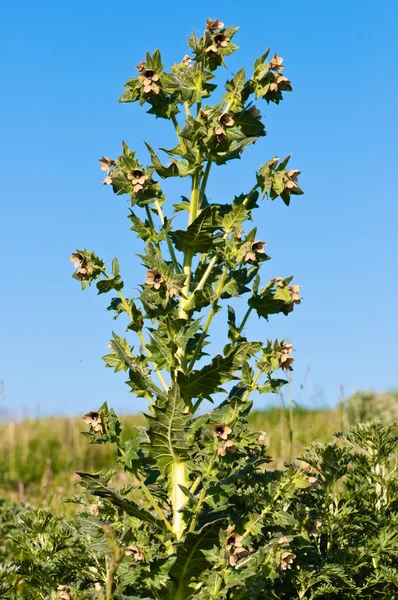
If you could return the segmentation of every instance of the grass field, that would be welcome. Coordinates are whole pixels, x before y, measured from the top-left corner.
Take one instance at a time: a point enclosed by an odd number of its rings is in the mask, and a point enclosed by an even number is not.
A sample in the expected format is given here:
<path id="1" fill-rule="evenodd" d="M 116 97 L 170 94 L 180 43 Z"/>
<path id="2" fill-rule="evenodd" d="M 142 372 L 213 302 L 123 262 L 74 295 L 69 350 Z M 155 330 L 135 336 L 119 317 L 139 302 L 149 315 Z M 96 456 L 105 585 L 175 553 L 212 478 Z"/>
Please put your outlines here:
<path id="1" fill-rule="evenodd" d="M 0 497 L 9 498 L 36 506 L 59 508 L 63 498 L 75 492 L 78 478 L 76 471 L 96 472 L 116 467 L 114 449 L 111 445 L 90 445 L 87 439 L 80 433 L 88 429 L 81 418 L 48 417 L 37 420 L 29 419 L 0 425 Z M 334 432 L 347 428 L 352 423 L 380 417 L 386 420 L 395 420 L 397 416 L 398 394 L 359 394 L 350 399 L 338 408 L 329 410 L 308 410 L 300 408 L 276 408 L 261 412 L 253 412 L 249 417 L 250 428 L 267 432 L 269 452 L 273 459 L 273 466 L 281 467 L 299 455 L 302 449 L 313 441 L 324 442 L 332 439 Z M 135 415 L 121 417 L 124 438 L 130 437 L 134 425 L 143 423 L 143 417 Z M 63 505 L 62 511 L 74 510 L 72 505 Z"/>

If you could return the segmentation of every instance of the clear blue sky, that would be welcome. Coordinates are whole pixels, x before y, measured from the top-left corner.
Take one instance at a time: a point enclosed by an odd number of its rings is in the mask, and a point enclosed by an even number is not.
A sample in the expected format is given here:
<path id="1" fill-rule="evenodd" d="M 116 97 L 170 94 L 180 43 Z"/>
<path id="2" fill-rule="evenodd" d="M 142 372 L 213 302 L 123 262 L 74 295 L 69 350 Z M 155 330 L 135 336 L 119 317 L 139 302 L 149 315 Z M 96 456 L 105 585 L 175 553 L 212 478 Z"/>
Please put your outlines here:
<path id="1" fill-rule="evenodd" d="M 312 369 L 301 399 L 307 403 L 335 403 L 341 383 L 347 394 L 359 388 L 397 389 L 397 220 L 397 59 L 396 28 L 398 9 L 395 0 L 376 3 L 365 0 L 304 1 L 178 3 L 87 0 L 21 2 L 2 2 L 1 68 L 1 187 L 0 380 L 4 380 L 4 394 L 0 394 L 0 411 L 60 414 L 86 412 L 106 400 L 119 411 L 138 411 L 144 406 L 129 393 L 121 375 L 106 369 L 100 357 L 106 353 L 111 330 L 124 330 L 105 310 L 108 298 L 88 289 L 83 295 L 73 279 L 69 255 L 77 246 L 92 249 L 108 261 L 118 255 L 130 289 L 143 278 L 143 269 L 133 256 L 140 248 L 127 220 L 127 200 L 101 185 L 102 177 L 97 160 L 102 155 L 117 156 L 122 138 L 146 160 L 142 139 L 166 147 L 175 141 L 169 123 L 157 121 L 136 105 L 118 105 L 122 84 L 133 74 L 146 49 L 161 48 L 165 64 L 179 62 L 186 51 L 186 38 L 192 29 L 201 34 L 206 17 L 219 18 L 229 24 L 242 26 L 235 39 L 242 49 L 231 58 L 226 78 L 243 64 L 250 70 L 253 61 L 268 45 L 282 56 L 295 91 L 279 106 L 261 106 L 269 135 L 246 153 L 246 158 L 218 171 L 210 184 L 210 199 L 224 202 L 251 187 L 256 167 L 273 156 L 293 153 L 292 167 L 302 169 L 301 183 L 306 195 L 294 199 L 289 209 L 282 202 L 264 203 L 257 217 L 260 235 L 273 259 L 267 266 L 269 277 L 294 274 L 306 300 L 287 318 L 279 315 L 268 323 L 254 321 L 247 331 L 257 338 L 291 338 L 296 348 L 295 390 L 302 381 L 308 364 Z M 175 185 L 169 192 L 169 204 L 178 199 Z M 181 180 L 180 193 L 186 193 L 185 180 Z"/>

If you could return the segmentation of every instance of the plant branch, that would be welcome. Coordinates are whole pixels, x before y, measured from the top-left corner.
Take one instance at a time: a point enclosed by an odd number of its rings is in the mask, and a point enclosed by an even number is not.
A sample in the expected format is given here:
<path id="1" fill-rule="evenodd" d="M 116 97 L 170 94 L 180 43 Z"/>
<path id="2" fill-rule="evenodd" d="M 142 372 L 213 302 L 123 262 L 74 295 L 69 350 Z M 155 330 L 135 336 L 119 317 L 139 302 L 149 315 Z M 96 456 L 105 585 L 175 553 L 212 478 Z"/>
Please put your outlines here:
<path id="1" fill-rule="evenodd" d="M 220 279 L 216 294 L 216 298 L 213 302 L 206 321 L 199 339 L 196 345 L 194 353 L 188 367 L 188 372 L 191 370 L 195 363 L 200 352 L 205 338 L 213 318 L 216 313 L 217 304 L 222 294 L 228 270 L 226 266 Z"/>
<path id="2" fill-rule="evenodd" d="M 130 319 L 133 320 L 133 316 L 131 310 L 125 297 L 123 293 L 118 289 L 118 294 L 121 300 L 123 306 Z M 157 369 L 155 364 L 151 361 L 155 371 L 164 389 L 167 393 L 169 391 L 169 387 L 166 382 L 161 372 Z M 136 331 L 140 339 L 141 343 L 145 350 L 149 359 L 150 359 L 152 355 L 146 344 L 145 338 L 144 337 L 142 331 Z M 104 275 L 109 279 L 112 278 L 104 271 Z"/>
<path id="3" fill-rule="evenodd" d="M 175 115 L 172 115 L 171 119 L 175 128 L 179 141 L 180 146 L 183 153 L 186 153 L 186 147 L 184 142 L 181 136 L 181 130 Z"/>
<path id="4" fill-rule="evenodd" d="M 212 164 L 212 160 L 208 159 L 206 167 L 202 181 L 199 194 L 199 208 L 202 204 L 202 202 L 206 188 Z"/>
<path id="5" fill-rule="evenodd" d="M 206 496 L 206 492 L 205 488 L 202 488 L 196 507 L 195 513 L 190 524 L 189 531 L 193 532 L 195 529 L 201 508 L 205 500 Z M 208 466 L 204 474 L 203 479 L 211 473 L 215 460 L 217 456 L 217 441 L 216 441 L 213 455 L 209 462 Z M 196 483 L 197 481 L 196 479 L 194 483 L 191 487 L 191 493 L 195 492 L 200 482 Z"/>
<path id="6" fill-rule="evenodd" d="M 160 508 L 156 502 L 148 488 L 144 482 L 138 474 L 135 474 L 136 477 L 147 499 L 159 517 L 165 524 L 166 528 L 173 533 L 173 529 Z"/>
<path id="7" fill-rule="evenodd" d="M 170 254 L 176 273 L 180 273 L 181 271 L 180 267 L 177 260 L 172 243 L 167 233 L 166 234 L 166 240 Z M 155 203 L 155 208 L 158 214 L 162 227 L 163 227 L 165 222 L 165 218 L 160 204 L 158 200 L 156 200 Z"/>

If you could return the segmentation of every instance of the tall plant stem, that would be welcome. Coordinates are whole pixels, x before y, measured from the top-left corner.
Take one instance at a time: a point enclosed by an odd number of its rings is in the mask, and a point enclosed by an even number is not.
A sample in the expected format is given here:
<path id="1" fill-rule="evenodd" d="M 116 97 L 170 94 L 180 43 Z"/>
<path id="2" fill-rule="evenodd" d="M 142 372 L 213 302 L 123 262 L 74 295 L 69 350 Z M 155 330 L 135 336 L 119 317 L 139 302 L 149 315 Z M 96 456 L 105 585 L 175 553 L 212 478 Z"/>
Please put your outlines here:
<path id="1" fill-rule="evenodd" d="M 289 410 L 289 463 L 292 464 L 294 455 L 293 451 L 294 441 L 294 422 L 293 403 L 293 399 L 291 393 L 291 380 L 289 376 L 288 383 L 288 388 Z"/>
<path id="2" fill-rule="evenodd" d="M 207 267 L 203 275 L 195 289 L 194 292 L 203 289 L 203 288 L 213 269 L 218 259 L 217 255 L 212 258 Z M 243 202 L 244 206 L 248 203 L 252 196 L 259 186 L 258 182 L 250 191 Z M 228 236 L 227 232 L 224 236 L 224 240 L 226 240 Z"/>
<path id="3" fill-rule="evenodd" d="M 188 303 L 190 289 L 191 271 L 193 255 L 192 250 L 186 250 L 184 258 L 183 272 L 186 276 L 180 301 L 179 314 L 179 318 L 187 319 L 188 315 L 185 308 Z M 191 194 L 189 215 L 188 224 L 189 225 L 195 220 L 198 210 L 199 189 L 200 183 L 200 171 L 198 170 L 192 177 L 192 189 Z"/>
<path id="4" fill-rule="evenodd" d="M 227 276 L 227 268 L 225 268 L 220 279 L 216 294 L 216 298 L 212 304 L 212 306 L 210 310 L 205 324 L 196 346 L 195 350 L 188 367 L 188 372 L 191 370 L 195 363 L 202 347 L 205 338 L 213 318 L 216 313 L 217 305 L 223 291 L 224 284 Z"/>
<path id="5" fill-rule="evenodd" d="M 185 529 L 185 523 L 182 514 L 180 510 L 187 500 L 180 486 L 187 486 L 186 476 L 185 463 L 174 462 L 172 468 L 172 494 L 173 516 L 173 524 L 172 529 L 178 540 L 180 540 Z"/>

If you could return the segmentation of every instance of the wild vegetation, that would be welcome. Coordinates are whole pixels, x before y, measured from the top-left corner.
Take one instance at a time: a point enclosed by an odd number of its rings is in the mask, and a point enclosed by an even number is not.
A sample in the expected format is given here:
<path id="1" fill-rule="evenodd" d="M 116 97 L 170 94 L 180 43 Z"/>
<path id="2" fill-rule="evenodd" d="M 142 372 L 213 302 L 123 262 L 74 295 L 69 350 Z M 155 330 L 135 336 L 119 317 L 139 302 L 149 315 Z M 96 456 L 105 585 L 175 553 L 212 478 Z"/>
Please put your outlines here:
<path id="1" fill-rule="evenodd" d="M 216 95 L 215 73 L 238 48 L 234 42 L 238 27 L 226 27 L 218 20 L 208 19 L 202 37 L 189 37 L 190 54 L 166 72 L 159 51 L 148 53 L 126 85 L 120 102 L 137 102 L 149 108 L 149 113 L 170 122 L 176 133 L 177 145 L 166 152 L 167 165 L 147 143 L 150 162 L 146 167 L 125 142 L 118 159 L 100 158 L 105 180 L 117 195 L 129 195 L 131 228 L 143 242 L 142 269 L 136 297 L 126 297 L 120 264 L 115 257 L 109 270 L 95 252 L 81 248 L 72 253 L 75 276 L 84 289 L 94 284 L 100 294 L 113 292 L 109 307 L 115 318 L 126 322 L 126 336 L 112 335 L 104 364 L 125 375 L 132 394 L 149 402 L 141 423 L 126 435 L 113 409 L 104 404 L 85 415 L 87 442 L 112 448 L 115 456 L 109 469 L 102 472 L 79 471 L 80 490 L 66 501 L 80 506 L 81 512 L 67 520 L 50 510 L 25 509 L 6 502 L 1 507 L 2 548 L 1 595 L 11 599 L 28 598 L 159 600 L 366 598 L 392 596 L 398 586 L 397 477 L 393 467 L 398 441 L 393 425 L 380 422 L 358 424 L 328 443 L 313 443 L 294 461 L 294 407 L 288 411 L 289 464 L 270 467 L 267 432 L 250 427 L 253 394 L 279 393 L 293 368 L 293 344 L 286 340 L 248 340 L 245 327 L 250 318 L 257 317 L 266 332 L 266 321 L 278 312 L 289 316 L 301 302 L 300 285 L 271 271 L 265 243 L 250 224 L 262 200 L 289 202 L 303 193 L 298 183 L 299 169 L 289 167 L 289 158 L 270 157 L 254 174 L 252 187 L 223 202 L 211 203 L 206 195 L 207 182 L 217 167 L 241 156 L 246 148 L 266 135 L 257 102 L 279 103 L 292 88 L 280 56 L 267 51 L 255 61 L 249 78 L 242 68 L 226 84 L 222 99 Z M 170 207 L 158 180 L 173 177 L 190 183 L 190 195 Z M 211 356 L 210 336 L 214 316 L 223 308 L 228 332 L 222 352 Z M 205 399 L 214 403 L 214 408 L 204 414 L 199 411 Z M 236 310 L 236 298 L 245 303 L 244 311 Z M 186 227 L 178 225 L 185 214 Z"/>

